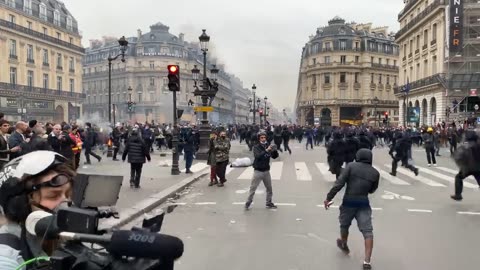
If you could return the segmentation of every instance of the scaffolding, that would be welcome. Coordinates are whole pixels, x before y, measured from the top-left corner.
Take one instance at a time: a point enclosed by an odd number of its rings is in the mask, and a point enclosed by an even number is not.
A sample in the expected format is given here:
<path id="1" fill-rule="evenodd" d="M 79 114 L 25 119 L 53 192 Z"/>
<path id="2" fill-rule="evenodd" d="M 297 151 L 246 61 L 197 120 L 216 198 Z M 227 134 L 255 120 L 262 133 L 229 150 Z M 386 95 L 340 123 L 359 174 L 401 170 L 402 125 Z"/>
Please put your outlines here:
<path id="1" fill-rule="evenodd" d="M 475 116 L 475 112 L 474 107 L 475 103 L 480 102 L 478 97 L 470 98 L 470 89 L 476 89 L 480 93 L 480 5 L 478 0 L 464 0 L 464 18 L 463 45 L 461 51 L 448 53 L 447 66 L 447 85 L 449 91 L 446 99 L 447 121 L 451 115 L 458 120 L 465 121 Z"/>

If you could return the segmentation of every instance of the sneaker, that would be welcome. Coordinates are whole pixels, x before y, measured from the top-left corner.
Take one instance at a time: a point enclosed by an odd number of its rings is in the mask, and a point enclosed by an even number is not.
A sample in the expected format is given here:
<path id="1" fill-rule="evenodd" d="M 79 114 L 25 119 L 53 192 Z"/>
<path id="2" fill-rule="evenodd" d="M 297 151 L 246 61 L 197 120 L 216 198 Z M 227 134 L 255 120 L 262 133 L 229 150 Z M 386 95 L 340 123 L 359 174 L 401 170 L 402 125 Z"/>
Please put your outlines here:
<path id="1" fill-rule="evenodd" d="M 431 167 L 431 164 L 429 162 L 428 167 Z"/>
<path id="2" fill-rule="evenodd" d="M 363 270 L 371 270 L 372 268 L 371 264 L 369 263 L 364 262 L 363 265 Z"/>
<path id="3" fill-rule="evenodd" d="M 395 176 L 396 176 L 396 173 L 390 172 L 390 175 Z"/>
<path id="4" fill-rule="evenodd" d="M 211 181 L 208 185 L 208 186 L 212 186 L 218 184 L 216 181 Z"/>
<path id="5" fill-rule="evenodd" d="M 437 164 L 433 164 L 434 167 L 437 167 Z"/>
<path id="6" fill-rule="evenodd" d="M 450 198 L 456 201 L 460 201 L 464 198 L 460 195 L 451 195 Z"/>
<path id="7" fill-rule="evenodd" d="M 189 174 L 193 174 L 193 172 L 189 170 L 186 170 L 186 173 Z"/>
<path id="8" fill-rule="evenodd" d="M 350 251 L 348 245 L 341 240 L 342 239 L 337 239 L 337 247 L 345 254 L 349 254 Z"/>
<path id="9" fill-rule="evenodd" d="M 417 168 L 415 168 L 414 172 L 416 177 L 417 176 L 419 175 L 419 169 Z"/>
<path id="10" fill-rule="evenodd" d="M 251 203 L 250 202 L 246 202 L 244 208 L 245 210 L 249 210 L 251 205 Z"/>
<path id="11" fill-rule="evenodd" d="M 271 203 L 267 203 L 266 206 L 267 209 L 277 209 L 277 207 L 274 203 L 270 202 Z"/>
<path id="12" fill-rule="evenodd" d="M 222 183 L 218 183 L 217 186 L 219 187 L 223 187 L 225 185 Z"/>

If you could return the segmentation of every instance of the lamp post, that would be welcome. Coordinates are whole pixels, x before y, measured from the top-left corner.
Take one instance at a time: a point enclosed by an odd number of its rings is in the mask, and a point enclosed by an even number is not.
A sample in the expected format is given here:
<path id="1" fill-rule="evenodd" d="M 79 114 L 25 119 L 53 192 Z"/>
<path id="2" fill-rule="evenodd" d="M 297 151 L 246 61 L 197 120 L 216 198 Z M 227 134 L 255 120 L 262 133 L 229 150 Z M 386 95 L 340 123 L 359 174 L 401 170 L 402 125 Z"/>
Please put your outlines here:
<path id="1" fill-rule="evenodd" d="M 255 126 L 256 122 L 256 105 L 255 101 L 256 97 L 256 89 L 257 89 L 255 84 L 253 84 L 252 88 L 253 96 L 253 100 L 251 99 L 250 98 L 249 103 L 253 104 L 253 111 L 252 109 L 253 115 L 253 123 Z"/>
<path id="2" fill-rule="evenodd" d="M 379 101 L 378 97 L 375 96 L 373 100 L 374 108 L 375 124 L 375 126 L 379 126 L 377 125 L 377 121 L 378 115 L 377 108 Z"/>
<path id="3" fill-rule="evenodd" d="M 208 44 L 210 40 L 210 36 L 207 35 L 204 28 L 200 37 L 199 38 L 201 49 L 203 53 L 203 70 L 202 91 L 197 88 L 194 92 L 194 96 L 201 96 L 202 104 L 205 107 L 209 105 L 209 98 L 211 104 L 218 90 L 218 84 L 216 81 L 216 77 L 219 71 L 215 66 L 211 69 L 211 73 L 213 82 L 207 78 L 207 58 Z M 202 118 L 200 127 L 199 131 L 200 135 L 200 145 L 196 157 L 199 160 L 207 160 L 208 156 L 208 151 L 209 135 L 211 128 L 207 116 L 207 112 L 205 109 L 202 113 Z M 198 73 L 196 67 L 193 68 L 192 73 L 195 77 Z"/>
<path id="4" fill-rule="evenodd" d="M 264 99 L 265 105 L 264 107 L 265 111 L 263 112 L 264 116 L 264 124 L 266 124 L 267 123 L 267 119 L 269 107 L 267 107 L 267 101 L 268 99 L 265 95 Z"/>
<path id="5" fill-rule="evenodd" d="M 256 103 L 257 109 L 259 113 L 259 123 L 261 127 L 262 125 L 262 115 L 260 113 L 260 105 L 261 101 L 260 98 L 257 98 Z"/>
<path id="6" fill-rule="evenodd" d="M 128 98 L 127 107 L 127 111 L 129 115 L 129 120 L 131 121 L 132 119 L 133 107 L 135 103 L 132 100 L 132 94 L 133 90 L 130 85 L 127 90 L 128 90 L 129 100 Z"/>
<path id="7" fill-rule="evenodd" d="M 120 55 L 121 57 L 121 61 L 125 63 L 125 52 L 127 48 L 128 44 L 128 42 L 123 35 L 118 41 L 118 42 L 120 46 L 120 53 L 117 55 L 113 57 L 109 55 L 107 61 L 108 59 L 108 66 L 109 70 L 108 77 L 108 105 L 109 119 L 109 123 L 112 124 L 111 119 L 112 112 L 111 95 L 111 77 L 112 65 L 112 61 L 116 60 Z"/>

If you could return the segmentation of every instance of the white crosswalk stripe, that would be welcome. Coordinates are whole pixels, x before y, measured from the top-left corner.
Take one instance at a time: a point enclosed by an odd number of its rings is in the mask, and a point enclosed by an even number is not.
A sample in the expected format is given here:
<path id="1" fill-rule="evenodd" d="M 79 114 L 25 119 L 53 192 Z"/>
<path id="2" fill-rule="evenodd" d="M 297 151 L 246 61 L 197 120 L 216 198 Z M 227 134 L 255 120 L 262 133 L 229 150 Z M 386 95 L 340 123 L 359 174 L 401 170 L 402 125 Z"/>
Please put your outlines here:
<path id="1" fill-rule="evenodd" d="M 325 163 L 316 163 L 315 162 L 316 166 L 323 176 L 324 180 L 328 182 L 335 182 L 336 180 L 336 176 L 329 171 L 329 168 L 327 164 Z"/>
<path id="2" fill-rule="evenodd" d="M 397 177 L 390 175 L 391 174 L 387 172 L 376 166 L 373 167 L 380 173 L 381 177 L 385 179 L 393 184 L 400 185 L 409 185 L 411 184 L 407 182 L 403 180 L 402 180 Z"/>
<path id="3" fill-rule="evenodd" d="M 312 177 L 309 171 L 305 162 L 295 162 L 295 169 L 298 182 L 299 181 L 311 181 L 312 179 Z"/>
<path id="4" fill-rule="evenodd" d="M 270 171 L 271 179 L 274 180 L 281 180 L 282 173 L 283 167 L 283 163 L 285 162 L 272 162 Z"/>
<path id="5" fill-rule="evenodd" d="M 417 166 L 420 170 L 420 173 L 426 173 L 432 175 L 432 176 L 449 182 L 453 184 L 454 182 L 454 178 L 450 176 L 447 176 L 437 172 L 431 170 L 423 167 Z M 479 187 L 468 182 L 464 182 L 464 187 L 469 188 L 476 189 Z"/>
<path id="6" fill-rule="evenodd" d="M 193 172 L 198 172 L 204 169 L 209 166 L 205 163 L 195 163 L 197 164 L 193 164 L 190 169 Z M 185 169 L 180 170 L 183 172 L 184 172 L 187 170 Z"/>
<path id="7" fill-rule="evenodd" d="M 450 173 L 454 175 L 458 174 L 458 170 L 454 170 L 449 168 L 441 167 L 437 167 L 435 168 L 449 173 Z M 475 178 L 472 176 L 467 177 L 466 179 L 475 181 L 476 182 Z"/>
<path id="8" fill-rule="evenodd" d="M 226 175 L 230 174 L 234 169 L 235 171 L 235 168 L 233 167 L 228 166 L 226 170 Z"/>
<path id="9" fill-rule="evenodd" d="M 253 167 L 249 166 L 251 167 L 247 167 L 243 172 L 238 178 L 239 179 L 246 179 L 251 180 L 253 177 L 254 171 Z"/>
<path id="10" fill-rule="evenodd" d="M 416 176 L 412 174 L 414 173 L 406 169 L 399 167 L 397 168 L 397 172 L 399 172 L 405 175 L 410 177 L 412 179 L 417 180 L 427 185 L 435 187 L 444 187 L 446 186 L 442 184 L 429 179 L 420 175 Z M 385 167 L 391 169 L 391 165 L 389 164 L 385 164 Z"/>

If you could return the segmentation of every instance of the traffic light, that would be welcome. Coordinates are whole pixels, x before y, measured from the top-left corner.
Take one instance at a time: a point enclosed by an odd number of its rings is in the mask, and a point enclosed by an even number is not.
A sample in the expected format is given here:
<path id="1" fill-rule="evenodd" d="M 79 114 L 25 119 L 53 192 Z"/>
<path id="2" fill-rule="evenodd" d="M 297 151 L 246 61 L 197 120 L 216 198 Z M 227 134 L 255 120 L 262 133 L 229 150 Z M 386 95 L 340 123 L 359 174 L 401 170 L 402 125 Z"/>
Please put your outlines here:
<path id="1" fill-rule="evenodd" d="M 388 121 L 389 114 L 387 113 L 389 112 L 385 112 L 384 115 L 386 120 Z"/>
<path id="2" fill-rule="evenodd" d="M 179 71 L 180 73 L 179 66 L 177 65 L 168 65 L 168 81 L 169 79 L 168 87 L 170 91 L 180 91 L 180 80 Z"/>
<path id="3" fill-rule="evenodd" d="M 259 112 L 259 113 L 262 117 L 263 113 L 263 109 L 260 109 Z"/>
<path id="4" fill-rule="evenodd" d="M 133 112 L 134 110 L 133 104 L 134 106 L 133 102 L 129 101 L 128 103 L 127 101 L 127 108 L 128 112 Z"/>

